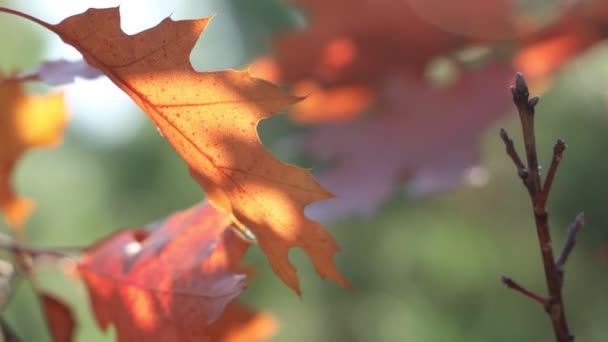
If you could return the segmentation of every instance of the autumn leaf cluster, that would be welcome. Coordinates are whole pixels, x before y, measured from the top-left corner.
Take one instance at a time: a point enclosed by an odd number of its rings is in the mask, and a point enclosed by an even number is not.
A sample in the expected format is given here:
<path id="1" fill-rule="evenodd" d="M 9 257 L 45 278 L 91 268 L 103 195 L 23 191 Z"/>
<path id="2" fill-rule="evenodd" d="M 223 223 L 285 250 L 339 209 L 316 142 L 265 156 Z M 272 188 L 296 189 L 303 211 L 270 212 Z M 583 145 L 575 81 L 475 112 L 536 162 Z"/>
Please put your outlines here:
<path id="1" fill-rule="evenodd" d="M 192 175 L 205 191 L 209 202 L 170 217 L 166 225 L 150 234 L 143 230 L 122 232 L 90 248 L 78 262 L 78 272 L 89 289 L 92 305 L 102 329 L 114 323 L 121 341 L 131 341 L 154 337 L 164 341 L 199 339 L 236 340 L 243 325 L 251 325 L 247 341 L 257 333 L 263 338 L 273 330 L 271 321 L 230 303 L 245 287 L 244 269 L 239 271 L 238 261 L 250 243 L 235 232 L 251 232 L 276 273 L 286 284 L 299 293 L 299 287 L 295 269 L 288 260 L 288 250 L 298 246 L 307 252 L 321 276 L 329 278 L 344 286 L 349 285 L 337 271 L 333 258 L 339 247 L 323 226 L 304 217 L 303 209 L 308 203 L 332 196 L 316 183 L 308 171 L 281 162 L 272 156 L 259 141 L 256 130 L 258 122 L 298 100 L 268 82 L 251 77 L 247 71 L 196 72 L 190 64 L 189 54 L 210 19 L 175 21 L 167 19 L 151 29 L 129 37 L 120 30 L 119 8 L 92 9 L 53 25 L 11 10 L 6 11 L 29 19 L 56 33 L 66 42 L 79 50 L 88 65 L 101 71 L 136 102 L 189 166 Z M 10 190 L 7 171 L 4 210 L 16 232 L 32 206 L 26 200 L 20 199 Z M 22 106 L 17 80 L 2 83 L 13 92 L 4 92 L 16 103 L 5 117 L 15 119 L 30 113 L 31 108 Z M 44 144 L 46 140 L 14 136 L 15 148 L 6 152 L 11 167 L 25 148 Z M 60 95 L 50 98 L 59 113 L 47 119 L 60 122 L 65 117 Z M 41 133 L 58 137 L 62 124 L 54 124 Z M 21 126 L 26 133 L 35 124 L 19 123 L 7 127 Z M 43 103 L 34 108 L 45 116 L 49 109 Z M 36 98 L 25 98 L 35 105 Z M 183 265 L 183 269 L 176 270 L 175 264 Z"/>

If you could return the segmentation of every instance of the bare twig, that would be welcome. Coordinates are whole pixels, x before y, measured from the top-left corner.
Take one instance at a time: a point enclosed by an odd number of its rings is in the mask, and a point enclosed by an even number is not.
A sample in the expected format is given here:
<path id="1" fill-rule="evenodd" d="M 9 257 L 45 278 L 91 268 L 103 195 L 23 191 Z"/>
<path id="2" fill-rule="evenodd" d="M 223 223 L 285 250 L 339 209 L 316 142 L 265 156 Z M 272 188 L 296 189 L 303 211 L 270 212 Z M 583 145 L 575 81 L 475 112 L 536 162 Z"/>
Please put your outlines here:
<path id="1" fill-rule="evenodd" d="M 548 306 L 549 302 L 547 299 L 532 291 L 525 288 L 516 282 L 512 279 L 506 276 L 502 276 L 501 281 L 508 287 L 528 297 L 537 302 L 546 308 Z"/>
<path id="2" fill-rule="evenodd" d="M 553 155 L 551 163 L 545 181 L 542 191 L 538 196 L 535 209 L 537 212 L 541 213 L 545 210 L 546 204 L 553 181 L 555 175 L 560 162 L 562 158 L 564 152 L 566 148 L 566 144 L 564 140 L 558 139 L 554 146 L 553 151 Z"/>
<path id="3" fill-rule="evenodd" d="M 564 268 L 569 256 L 571 253 L 576 243 L 576 237 L 578 232 L 584 225 L 584 213 L 580 212 L 568 228 L 567 236 L 563 247 L 559 257 L 556 262 L 556 266 L 560 276 L 560 279 L 563 283 Z"/>
<path id="4" fill-rule="evenodd" d="M 527 168 L 522 161 L 514 146 L 514 141 L 510 138 L 505 130 L 501 128 L 500 131 L 500 136 L 505 144 L 506 152 L 513 162 L 516 167 L 518 175 L 521 178 L 524 185 L 532 197 L 532 191 L 533 191 L 528 181 L 529 177 L 529 173 Z"/>
<path id="5" fill-rule="evenodd" d="M 555 263 L 554 259 L 548 220 L 548 214 L 546 206 L 547 200 L 556 171 L 566 146 L 561 139 L 555 144 L 552 162 L 548 172 L 544 187 L 542 186 L 535 141 L 534 124 L 535 107 L 541 99 L 537 96 L 530 98 L 527 85 L 521 73 L 517 73 L 515 83 L 511 90 L 513 97 L 513 101 L 517 108 L 522 126 L 524 144 L 527 162 L 527 169 L 516 153 L 511 140 L 503 129 L 500 134 L 507 147 L 507 153 L 517 166 L 518 171 L 529 193 L 535 220 L 537 234 L 543 262 L 546 283 L 549 293 L 546 299 L 520 286 L 509 278 L 503 277 L 503 282 L 508 286 L 544 305 L 551 320 L 556 342 L 571 342 L 575 340 L 568 328 L 561 291 L 562 287 L 563 263 Z M 567 259 L 568 254 L 574 245 L 575 233 L 572 233 L 572 243 L 566 243 L 563 262 Z M 524 179 L 520 172 L 526 168 L 528 173 Z"/>
<path id="6" fill-rule="evenodd" d="M 22 340 L 16 333 L 12 327 L 3 319 L 0 319 L 0 326 L 2 338 L 1 341 L 12 342 L 21 342 Z"/>
<path id="7" fill-rule="evenodd" d="M 31 257 L 48 257 L 52 258 L 61 259 L 69 257 L 69 255 L 63 252 L 56 249 L 50 249 L 38 247 L 31 246 L 21 243 L 16 240 L 5 235 L 0 235 L 0 249 L 2 249 L 18 255 L 27 255 Z"/>
<path id="8" fill-rule="evenodd" d="M 539 100 L 538 96 L 529 99 L 529 93 L 527 85 L 520 72 L 516 76 L 515 86 L 511 87 L 511 91 L 513 96 L 513 101 L 517 108 L 522 126 L 525 149 L 526 154 L 531 187 L 534 193 L 538 193 L 540 189 L 540 176 L 536 151 L 534 129 L 534 121 L 535 107 Z"/>

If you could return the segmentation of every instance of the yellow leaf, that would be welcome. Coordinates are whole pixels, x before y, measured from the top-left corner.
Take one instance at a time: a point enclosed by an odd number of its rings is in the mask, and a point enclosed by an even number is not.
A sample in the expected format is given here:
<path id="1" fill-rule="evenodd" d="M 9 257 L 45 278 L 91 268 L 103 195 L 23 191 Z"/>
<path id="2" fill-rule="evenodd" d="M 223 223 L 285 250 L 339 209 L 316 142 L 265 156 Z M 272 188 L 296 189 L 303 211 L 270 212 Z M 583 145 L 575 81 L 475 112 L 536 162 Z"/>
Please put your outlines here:
<path id="1" fill-rule="evenodd" d="M 33 204 L 31 200 L 20 197 L 13 190 L 10 179 L 15 166 L 22 154 L 30 148 L 56 145 L 61 141 L 67 117 L 63 94 L 59 93 L 45 96 L 28 95 L 23 90 L 18 82 L 0 79 L 0 206 L 7 221 L 13 228 L 18 229 L 25 221 L 33 208 Z"/>

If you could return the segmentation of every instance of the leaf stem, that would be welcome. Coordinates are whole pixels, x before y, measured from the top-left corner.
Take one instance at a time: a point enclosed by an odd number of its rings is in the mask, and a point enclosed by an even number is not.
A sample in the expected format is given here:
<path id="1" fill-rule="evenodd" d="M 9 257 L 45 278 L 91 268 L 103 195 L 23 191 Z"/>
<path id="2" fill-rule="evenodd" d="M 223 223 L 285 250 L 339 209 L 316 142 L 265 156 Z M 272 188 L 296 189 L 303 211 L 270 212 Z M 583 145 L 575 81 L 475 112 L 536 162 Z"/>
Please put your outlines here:
<path id="1" fill-rule="evenodd" d="M 4 7 L 0 7 L 0 12 L 1 12 L 14 15 L 25 19 L 40 25 L 43 27 L 48 29 L 54 32 L 53 25 L 52 25 L 37 18 L 22 12 L 8 8 Z"/>

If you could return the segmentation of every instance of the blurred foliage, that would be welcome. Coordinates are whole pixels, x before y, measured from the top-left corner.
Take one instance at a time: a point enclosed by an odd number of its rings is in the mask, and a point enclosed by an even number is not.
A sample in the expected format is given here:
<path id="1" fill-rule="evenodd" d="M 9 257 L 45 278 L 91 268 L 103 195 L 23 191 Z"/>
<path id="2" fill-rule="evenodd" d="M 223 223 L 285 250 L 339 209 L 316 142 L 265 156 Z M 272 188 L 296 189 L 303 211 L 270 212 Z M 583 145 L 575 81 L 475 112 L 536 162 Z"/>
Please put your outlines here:
<path id="1" fill-rule="evenodd" d="M 489 169 L 490 183 L 478 188 L 464 186 L 429 198 L 409 198 L 404 194 L 370 218 L 352 218 L 329 226 L 343 249 L 337 257 L 341 269 L 355 287 L 351 292 L 319 280 L 302 252 L 291 253 L 302 279 L 303 299 L 297 297 L 273 275 L 262 254 L 254 247 L 246 258 L 258 269 L 243 297 L 250 304 L 273 313 L 280 320 L 281 330 L 275 341 L 552 341 L 549 321 L 540 306 L 504 287 L 498 279 L 506 273 L 532 289 L 544 291 L 544 279 L 528 197 L 498 137 L 498 126 L 505 126 L 521 149 L 518 121 L 514 114 L 489 131 L 481 143 L 482 163 Z M 17 189 L 38 202 L 38 207 L 28 224 L 26 233 L 29 243 L 47 246 L 84 246 L 120 228 L 143 225 L 201 200 L 203 195 L 178 156 L 148 122 L 125 145 L 108 145 L 91 139 L 73 127 L 60 148 L 27 153 L 16 173 Z M 607 261 L 599 257 L 608 240 L 608 212 L 604 207 L 607 184 L 608 156 L 603 149 L 608 146 L 606 100 L 608 85 L 608 47 L 601 45 L 569 66 L 555 79 L 555 85 L 542 98 L 537 114 L 538 142 L 542 165 L 547 165 L 556 136 L 565 138 L 569 146 L 554 184 L 549 204 L 555 245 L 560 247 L 567 226 L 579 210 L 585 209 L 587 223 L 566 271 L 565 294 L 568 318 L 578 341 L 605 341 L 608 331 Z M 240 24 L 242 63 L 270 48 L 270 35 L 282 29 L 297 26 L 302 20 L 295 12 L 271 1 L 231 0 L 222 12 Z M 45 55 L 42 29 L 3 14 L 0 36 L 2 71 L 32 67 Z M 51 266 L 39 276 L 41 284 L 75 305 L 79 322 L 78 341 L 109 341 L 114 338 L 98 331 L 88 307 L 86 292 L 76 279 L 62 276 Z M 30 286 L 22 280 L 4 317 L 25 341 L 49 340 Z M 299 130 L 284 117 L 275 117 L 262 124 L 261 136 L 270 149 L 285 148 L 279 140 Z M 206 41 L 214 48 L 221 46 L 226 57 L 232 54 L 229 42 Z M 281 149 L 279 154 L 294 162 L 298 159 Z"/>

